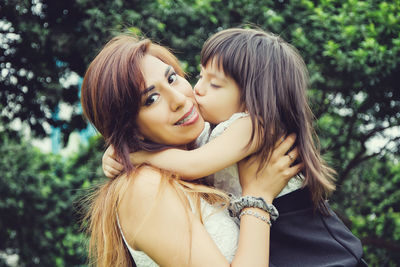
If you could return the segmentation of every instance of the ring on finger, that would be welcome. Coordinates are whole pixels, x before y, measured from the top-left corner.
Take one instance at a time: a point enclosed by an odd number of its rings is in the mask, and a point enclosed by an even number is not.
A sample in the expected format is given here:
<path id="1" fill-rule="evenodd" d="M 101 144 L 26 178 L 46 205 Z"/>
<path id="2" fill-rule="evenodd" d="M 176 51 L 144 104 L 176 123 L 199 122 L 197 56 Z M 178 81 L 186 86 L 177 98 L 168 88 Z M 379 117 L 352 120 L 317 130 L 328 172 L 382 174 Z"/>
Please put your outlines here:
<path id="1" fill-rule="evenodd" d="M 292 155 L 291 156 L 289 152 L 288 154 L 287 154 L 290 160 L 292 161 L 293 160 L 293 156 Z"/>

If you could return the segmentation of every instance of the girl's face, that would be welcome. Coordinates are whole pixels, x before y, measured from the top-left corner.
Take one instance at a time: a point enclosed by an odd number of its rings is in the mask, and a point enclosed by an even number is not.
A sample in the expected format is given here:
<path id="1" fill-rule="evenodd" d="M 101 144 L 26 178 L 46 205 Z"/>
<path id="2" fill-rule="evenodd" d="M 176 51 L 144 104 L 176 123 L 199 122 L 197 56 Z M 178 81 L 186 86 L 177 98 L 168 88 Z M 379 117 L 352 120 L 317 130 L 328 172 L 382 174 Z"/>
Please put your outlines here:
<path id="1" fill-rule="evenodd" d="M 182 145 L 190 143 L 197 138 L 204 128 L 204 120 L 198 111 L 198 107 L 194 97 L 191 85 L 184 78 L 177 75 L 172 67 L 155 57 L 147 54 L 143 59 L 142 64 L 142 70 L 145 82 L 145 88 L 142 92 L 141 103 L 141 107 L 138 115 L 137 124 L 144 138 L 160 144 L 173 145 Z"/>
<path id="2" fill-rule="evenodd" d="M 226 76 L 222 69 L 217 66 L 216 60 L 210 60 L 205 67 L 201 67 L 201 71 L 199 79 L 194 88 L 196 100 L 199 106 L 200 112 L 205 120 L 213 124 L 217 124 L 227 120 L 235 113 L 244 111 L 244 108 L 240 101 L 240 89 L 236 82 L 230 77 Z"/>

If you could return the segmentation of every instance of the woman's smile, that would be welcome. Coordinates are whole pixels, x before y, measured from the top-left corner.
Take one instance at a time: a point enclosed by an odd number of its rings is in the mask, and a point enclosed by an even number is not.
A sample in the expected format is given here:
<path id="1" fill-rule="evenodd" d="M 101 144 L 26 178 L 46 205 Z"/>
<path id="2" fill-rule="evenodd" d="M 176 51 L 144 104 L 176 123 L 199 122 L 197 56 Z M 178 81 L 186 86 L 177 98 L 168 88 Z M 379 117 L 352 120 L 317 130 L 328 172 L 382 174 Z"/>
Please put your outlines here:
<path id="1" fill-rule="evenodd" d="M 143 95 L 143 104 L 138 114 L 137 123 L 141 132 L 145 138 L 153 142 L 170 145 L 181 145 L 190 143 L 198 137 L 204 128 L 204 121 L 198 111 L 191 85 L 182 77 L 176 74 L 173 68 L 159 59 L 150 55 L 146 55 L 142 60 L 142 71 L 147 89 Z"/>
<path id="2" fill-rule="evenodd" d="M 199 115 L 194 105 L 193 105 L 191 109 L 183 116 L 179 119 L 179 121 L 175 123 L 175 125 L 180 126 L 184 126 L 189 125 L 194 123 L 199 119 Z"/>

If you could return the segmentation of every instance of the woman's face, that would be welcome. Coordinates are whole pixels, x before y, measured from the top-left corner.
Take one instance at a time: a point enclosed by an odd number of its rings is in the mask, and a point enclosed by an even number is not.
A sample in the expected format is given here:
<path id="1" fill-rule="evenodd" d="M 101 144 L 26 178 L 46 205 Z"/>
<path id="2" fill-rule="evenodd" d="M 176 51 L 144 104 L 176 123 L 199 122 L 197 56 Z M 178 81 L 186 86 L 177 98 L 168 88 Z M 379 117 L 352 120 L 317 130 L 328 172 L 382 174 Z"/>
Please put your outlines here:
<path id="1" fill-rule="evenodd" d="M 197 138 L 204 128 L 204 121 L 198 111 L 197 103 L 196 103 L 191 86 L 186 79 L 177 75 L 174 70 L 173 67 L 150 55 L 146 55 L 142 61 L 142 70 L 145 82 L 145 88 L 142 92 L 141 105 L 137 120 L 137 124 L 144 138 L 160 144 L 173 145 L 182 145 L 190 143 Z"/>

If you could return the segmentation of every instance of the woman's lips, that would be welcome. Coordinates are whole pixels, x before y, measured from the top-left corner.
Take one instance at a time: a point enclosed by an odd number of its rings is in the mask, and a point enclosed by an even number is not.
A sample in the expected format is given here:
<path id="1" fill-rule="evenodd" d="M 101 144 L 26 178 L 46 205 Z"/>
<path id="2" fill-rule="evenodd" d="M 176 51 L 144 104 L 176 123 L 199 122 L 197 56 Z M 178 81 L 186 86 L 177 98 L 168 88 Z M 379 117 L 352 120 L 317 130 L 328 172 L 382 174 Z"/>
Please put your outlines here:
<path id="1" fill-rule="evenodd" d="M 196 106 L 192 106 L 191 110 L 188 111 L 179 121 L 175 123 L 176 124 L 174 125 L 183 126 L 189 125 L 194 123 L 198 120 L 199 116 L 199 115 L 195 107 Z"/>

